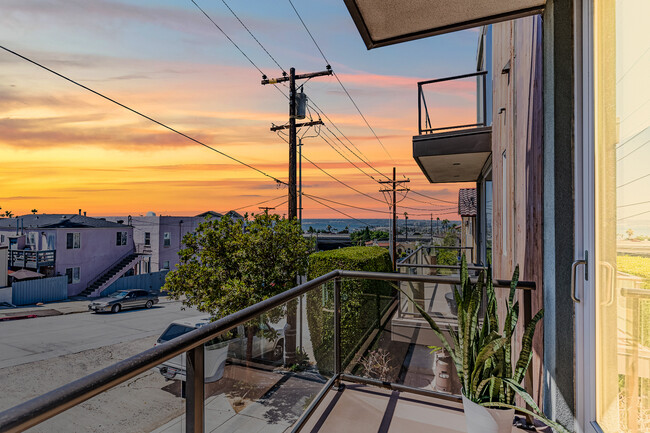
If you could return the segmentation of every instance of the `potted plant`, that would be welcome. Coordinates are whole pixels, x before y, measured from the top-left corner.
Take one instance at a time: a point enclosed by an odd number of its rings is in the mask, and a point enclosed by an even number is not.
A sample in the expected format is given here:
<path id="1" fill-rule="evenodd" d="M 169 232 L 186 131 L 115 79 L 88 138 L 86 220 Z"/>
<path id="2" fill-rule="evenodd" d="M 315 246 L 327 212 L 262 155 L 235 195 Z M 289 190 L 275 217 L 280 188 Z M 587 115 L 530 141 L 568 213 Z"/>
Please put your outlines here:
<path id="1" fill-rule="evenodd" d="M 511 433 L 515 409 L 538 419 L 559 432 L 569 433 L 564 427 L 546 418 L 522 385 L 523 380 L 532 358 L 532 342 L 537 322 L 542 318 L 543 310 L 539 311 L 524 328 L 521 351 L 513 365 L 514 356 L 511 339 L 519 317 L 519 303 L 514 301 L 519 275 L 518 266 L 512 277 L 507 306 L 504 330 L 500 330 L 497 312 L 497 302 L 490 268 L 480 273 L 475 284 L 469 278 L 466 259 L 464 254 L 461 261 L 460 285 L 452 287 L 457 308 L 458 327 L 457 331 L 449 327 L 447 336 L 421 306 L 414 302 L 416 308 L 440 340 L 455 366 L 462 386 L 462 396 L 468 433 Z M 515 399 L 518 394 L 531 409 L 515 407 Z M 483 321 L 479 320 L 479 312 L 485 295 L 487 296 L 486 309 Z"/>

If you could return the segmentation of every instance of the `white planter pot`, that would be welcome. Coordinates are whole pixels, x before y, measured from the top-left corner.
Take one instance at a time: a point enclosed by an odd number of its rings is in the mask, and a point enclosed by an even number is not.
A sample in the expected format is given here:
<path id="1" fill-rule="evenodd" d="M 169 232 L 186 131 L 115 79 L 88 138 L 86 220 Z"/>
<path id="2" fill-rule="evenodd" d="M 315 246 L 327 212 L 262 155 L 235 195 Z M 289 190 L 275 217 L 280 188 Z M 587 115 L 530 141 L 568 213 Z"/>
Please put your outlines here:
<path id="1" fill-rule="evenodd" d="M 463 404 L 467 428 L 467 433 L 511 433 L 513 428 L 514 413 L 514 409 L 503 409 L 487 408 L 471 401 L 462 395 Z"/>

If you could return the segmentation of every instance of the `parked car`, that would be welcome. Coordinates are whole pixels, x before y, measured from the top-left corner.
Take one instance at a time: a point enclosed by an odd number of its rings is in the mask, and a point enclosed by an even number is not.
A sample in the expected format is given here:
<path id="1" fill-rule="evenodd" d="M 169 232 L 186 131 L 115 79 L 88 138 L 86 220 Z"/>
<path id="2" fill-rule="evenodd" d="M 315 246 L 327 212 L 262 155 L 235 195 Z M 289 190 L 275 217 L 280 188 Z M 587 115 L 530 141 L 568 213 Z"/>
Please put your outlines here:
<path id="1" fill-rule="evenodd" d="M 95 300 L 88 305 L 88 309 L 97 313 L 102 312 L 106 312 L 119 313 L 122 309 L 137 308 L 150 308 L 159 302 L 159 300 L 157 296 L 144 290 L 119 290 L 108 296 Z"/>
<path id="2" fill-rule="evenodd" d="M 245 327 L 241 325 L 205 343 L 204 344 L 204 378 L 206 383 L 214 382 L 222 378 L 227 359 L 246 359 L 248 341 Z M 258 326 L 253 337 L 252 350 L 252 357 L 258 359 L 270 358 L 274 360 L 282 359 L 284 352 L 284 328 L 278 329 L 271 327 L 267 322 L 261 322 Z M 156 342 L 156 346 L 167 342 L 209 323 L 211 319 L 208 314 L 195 317 L 175 320 L 169 325 Z M 186 355 L 183 353 L 155 367 L 166 379 L 186 380 Z"/>

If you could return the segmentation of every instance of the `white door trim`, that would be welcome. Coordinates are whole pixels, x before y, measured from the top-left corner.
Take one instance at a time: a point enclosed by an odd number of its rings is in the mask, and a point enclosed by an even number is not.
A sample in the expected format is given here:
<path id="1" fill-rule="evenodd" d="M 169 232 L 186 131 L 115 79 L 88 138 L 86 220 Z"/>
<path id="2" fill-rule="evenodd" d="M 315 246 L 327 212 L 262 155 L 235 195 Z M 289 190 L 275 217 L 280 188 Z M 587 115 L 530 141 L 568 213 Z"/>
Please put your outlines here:
<path id="1" fill-rule="evenodd" d="M 595 166 L 594 77 L 593 0 L 582 0 L 575 3 L 575 81 L 575 195 L 576 205 L 575 220 L 576 224 L 575 243 L 575 258 L 583 258 L 586 250 L 589 261 L 587 279 L 584 279 L 585 272 L 577 272 L 577 285 L 581 302 L 575 305 L 576 352 L 575 357 L 576 397 L 576 433 L 603 433 L 596 423 L 596 401 L 595 292 L 596 257 L 595 252 Z"/>

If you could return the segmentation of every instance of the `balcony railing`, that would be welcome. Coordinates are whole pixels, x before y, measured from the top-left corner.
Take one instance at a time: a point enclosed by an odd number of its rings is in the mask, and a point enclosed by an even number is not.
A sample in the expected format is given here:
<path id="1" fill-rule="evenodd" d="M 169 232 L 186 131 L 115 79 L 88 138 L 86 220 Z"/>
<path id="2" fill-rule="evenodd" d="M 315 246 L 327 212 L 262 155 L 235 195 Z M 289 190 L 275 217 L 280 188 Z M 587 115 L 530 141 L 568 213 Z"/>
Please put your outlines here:
<path id="1" fill-rule="evenodd" d="M 463 129 L 468 129 L 488 126 L 487 121 L 487 106 L 486 102 L 487 98 L 486 79 L 488 71 L 480 71 L 478 72 L 449 77 L 418 82 L 418 127 L 419 135 L 440 133 Z M 431 86 L 454 81 L 467 79 L 475 76 L 477 81 L 476 88 L 476 116 L 477 122 L 457 125 L 437 126 L 434 127 L 434 122 L 432 122 L 425 94 L 426 88 Z"/>
<path id="2" fill-rule="evenodd" d="M 459 277 L 366 272 L 337 270 L 160 344 L 152 348 L 0 413 L 0 432 L 17 432 L 38 425 L 47 431 L 68 431 L 84 429 L 75 423 L 89 422 L 89 429 L 100 417 L 83 411 L 100 411 L 108 402 L 123 401 L 119 409 L 108 412 L 102 422 L 103 429 L 113 419 L 123 432 L 126 425 L 130 431 L 186 432 L 221 431 L 301 431 L 330 391 L 339 389 L 342 381 L 375 386 L 456 402 L 460 400 L 457 390 L 435 391 L 427 375 L 419 376 L 412 362 L 414 347 L 425 356 L 431 351 L 419 342 L 404 343 L 393 337 L 389 323 L 396 313 L 395 283 L 450 285 L 459 283 Z M 184 368 L 184 407 L 172 407 L 179 399 L 164 404 L 166 392 L 174 392 L 169 384 L 156 392 L 162 379 L 158 373 L 149 371 L 164 364 L 166 378 Z M 385 368 L 377 373 L 366 361 L 371 353 L 378 354 L 389 353 Z M 141 424 L 151 418 L 138 416 L 145 410 L 161 412 L 159 425 Z M 126 394 L 139 387 L 146 389 L 140 400 Z M 93 398 L 86 406 L 79 404 Z"/>
<path id="3" fill-rule="evenodd" d="M 37 269 L 44 266 L 55 266 L 56 250 L 9 250 L 8 261 L 9 266 L 27 268 Z"/>

